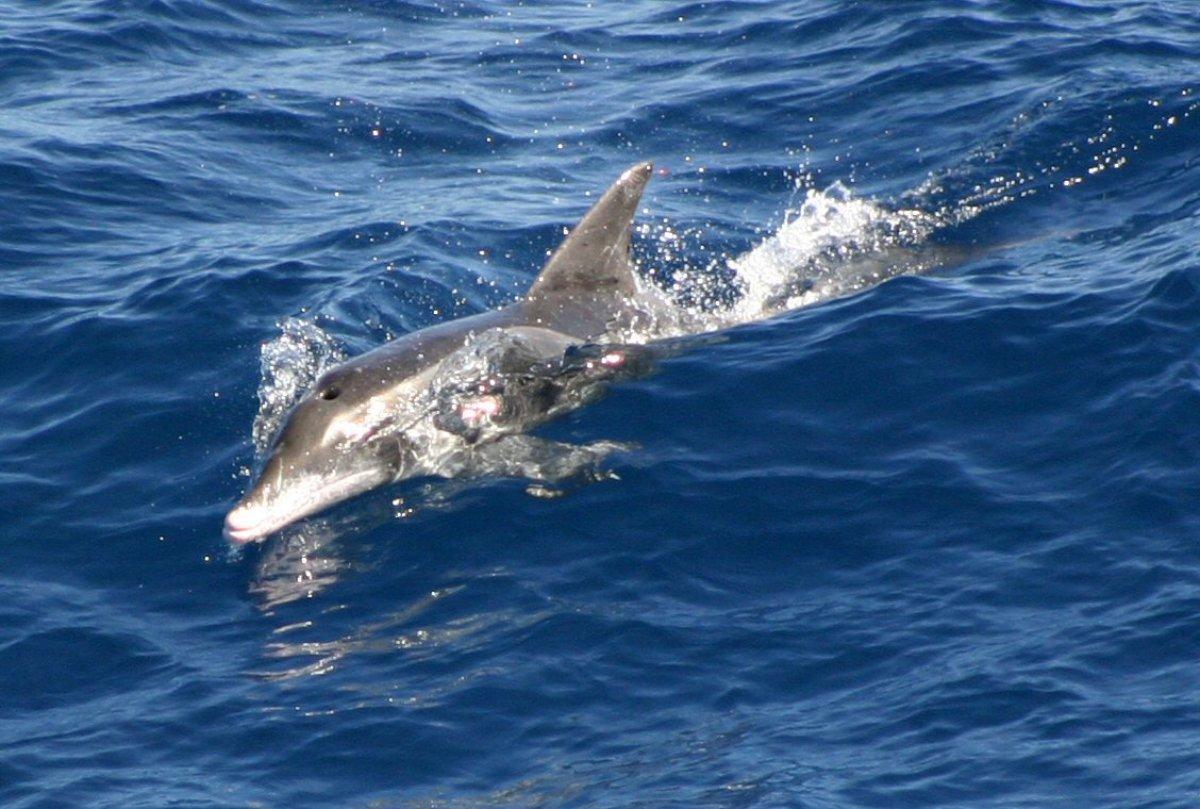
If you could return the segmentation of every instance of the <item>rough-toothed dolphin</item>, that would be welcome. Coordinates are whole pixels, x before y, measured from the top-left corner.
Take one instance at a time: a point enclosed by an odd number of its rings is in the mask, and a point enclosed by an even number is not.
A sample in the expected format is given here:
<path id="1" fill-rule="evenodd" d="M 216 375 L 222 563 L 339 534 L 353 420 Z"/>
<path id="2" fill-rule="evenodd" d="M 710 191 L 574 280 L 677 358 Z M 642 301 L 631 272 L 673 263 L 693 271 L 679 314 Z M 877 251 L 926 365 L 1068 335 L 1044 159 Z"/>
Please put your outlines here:
<path id="1" fill-rule="evenodd" d="M 630 372 L 636 361 L 630 349 L 605 344 L 634 323 L 636 282 L 630 258 L 630 228 L 653 165 L 644 162 L 628 169 L 592 207 L 553 254 L 523 300 L 505 308 L 436 325 L 401 337 L 327 371 L 288 415 L 253 486 L 225 518 L 225 535 L 235 543 L 259 540 L 300 519 L 389 482 L 437 472 L 435 461 L 531 428 L 584 402 L 602 382 Z"/>

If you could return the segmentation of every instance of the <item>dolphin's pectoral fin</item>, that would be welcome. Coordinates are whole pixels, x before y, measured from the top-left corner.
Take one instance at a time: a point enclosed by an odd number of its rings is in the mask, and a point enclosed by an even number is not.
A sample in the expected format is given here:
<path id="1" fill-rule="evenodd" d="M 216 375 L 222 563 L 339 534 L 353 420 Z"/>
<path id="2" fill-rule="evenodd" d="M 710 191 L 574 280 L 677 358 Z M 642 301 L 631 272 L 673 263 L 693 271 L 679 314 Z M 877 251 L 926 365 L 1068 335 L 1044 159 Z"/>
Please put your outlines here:
<path id="1" fill-rule="evenodd" d="M 559 442 L 524 434 L 514 434 L 487 444 L 480 445 L 473 450 L 468 473 L 494 476 L 523 478 L 541 483 L 560 484 L 570 481 L 585 483 L 614 478 L 614 474 L 601 468 L 601 462 L 614 452 L 634 450 L 636 445 L 607 441 L 600 441 L 582 445 Z"/>
<path id="2" fill-rule="evenodd" d="M 530 290 L 528 298 L 535 300 L 555 295 L 609 294 L 615 297 L 629 297 L 637 290 L 630 255 L 630 229 L 645 186 L 652 174 L 653 164 L 645 162 L 631 167 L 610 187 L 585 215 L 552 255 Z"/>

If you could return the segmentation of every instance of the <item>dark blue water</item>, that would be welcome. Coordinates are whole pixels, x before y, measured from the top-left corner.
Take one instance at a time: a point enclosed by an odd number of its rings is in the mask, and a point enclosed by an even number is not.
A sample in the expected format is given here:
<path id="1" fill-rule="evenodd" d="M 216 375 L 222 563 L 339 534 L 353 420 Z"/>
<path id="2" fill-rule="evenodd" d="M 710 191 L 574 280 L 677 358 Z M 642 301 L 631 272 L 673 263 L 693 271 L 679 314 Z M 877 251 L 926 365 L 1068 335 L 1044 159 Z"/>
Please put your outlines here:
<path id="1" fill-rule="evenodd" d="M 250 0 L 0 0 L 0 802 L 9 807 L 73 806 L 1195 806 L 1200 795 L 1200 16 L 1192 0 L 537 3 Z M 262 349 L 303 334 L 298 363 L 324 338 L 353 354 L 400 333 L 512 301 L 593 196 L 634 160 L 657 161 L 636 251 L 664 284 L 708 273 L 734 291 L 776 286 L 815 255 L 839 257 L 875 240 L 958 256 L 930 275 L 906 276 L 728 330 L 542 432 L 557 441 L 631 443 L 605 463 L 611 479 L 535 498 L 522 480 L 414 481 L 368 497 L 240 554 L 221 539 L 222 516 L 248 483 Z"/>

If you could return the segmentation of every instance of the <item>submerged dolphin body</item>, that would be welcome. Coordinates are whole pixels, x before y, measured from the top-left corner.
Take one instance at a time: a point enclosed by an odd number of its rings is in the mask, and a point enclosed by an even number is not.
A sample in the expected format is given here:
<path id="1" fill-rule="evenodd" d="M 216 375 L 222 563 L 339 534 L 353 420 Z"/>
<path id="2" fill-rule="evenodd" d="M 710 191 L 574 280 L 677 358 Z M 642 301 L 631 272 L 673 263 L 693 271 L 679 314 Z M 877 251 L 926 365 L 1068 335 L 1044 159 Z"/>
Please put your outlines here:
<path id="1" fill-rule="evenodd" d="M 225 518 L 225 535 L 235 543 L 253 542 L 316 512 L 390 482 L 439 472 L 447 459 L 529 429 L 588 400 L 604 381 L 641 372 L 637 348 L 613 345 L 614 336 L 636 323 L 639 313 L 632 301 L 637 288 L 630 257 L 630 227 L 653 165 L 644 162 L 627 170 L 601 197 L 555 251 L 524 299 L 505 308 L 440 324 L 406 335 L 329 370 L 289 413 L 253 486 Z"/>

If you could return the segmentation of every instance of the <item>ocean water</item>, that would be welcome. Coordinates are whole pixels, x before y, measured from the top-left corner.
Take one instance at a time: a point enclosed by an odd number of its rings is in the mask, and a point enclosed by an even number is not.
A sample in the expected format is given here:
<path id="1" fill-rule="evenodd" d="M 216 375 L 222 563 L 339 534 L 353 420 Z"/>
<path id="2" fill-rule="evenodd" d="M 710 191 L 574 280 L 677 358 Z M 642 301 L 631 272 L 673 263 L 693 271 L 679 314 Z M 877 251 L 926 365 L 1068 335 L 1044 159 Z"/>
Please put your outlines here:
<path id="1" fill-rule="evenodd" d="M 941 2 L 393 2 L 389 0 L 0 0 L 0 786 L 4 807 L 315 806 L 1190 807 L 1200 802 L 1200 16 L 1192 0 L 945 0 Z M 256 450 L 321 364 L 413 330 L 517 299 L 564 231 L 628 164 L 656 161 L 634 245 L 646 278 L 704 338 L 537 434 L 562 443 L 613 448 L 585 482 L 549 488 L 511 477 L 409 481 L 352 502 L 241 551 L 221 538 L 222 517 L 249 483 Z"/>

